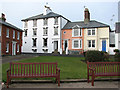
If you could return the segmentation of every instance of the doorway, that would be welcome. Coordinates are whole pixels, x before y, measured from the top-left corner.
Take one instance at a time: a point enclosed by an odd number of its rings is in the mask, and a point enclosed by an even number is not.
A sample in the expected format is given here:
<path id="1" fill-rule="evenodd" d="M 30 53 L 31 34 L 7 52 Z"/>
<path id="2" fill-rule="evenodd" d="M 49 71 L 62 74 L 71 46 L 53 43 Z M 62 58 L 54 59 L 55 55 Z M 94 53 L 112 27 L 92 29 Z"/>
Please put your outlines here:
<path id="1" fill-rule="evenodd" d="M 57 50 L 58 50 L 58 41 L 54 41 L 54 51 Z"/>
<path id="2" fill-rule="evenodd" d="M 16 43 L 14 41 L 12 44 L 12 55 L 16 55 Z"/>
<path id="3" fill-rule="evenodd" d="M 66 49 L 68 46 L 67 40 L 65 40 L 64 43 L 64 49 L 66 52 Z"/>
<path id="4" fill-rule="evenodd" d="M 102 51 L 105 51 L 106 53 L 106 40 L 102 40 Z"/>

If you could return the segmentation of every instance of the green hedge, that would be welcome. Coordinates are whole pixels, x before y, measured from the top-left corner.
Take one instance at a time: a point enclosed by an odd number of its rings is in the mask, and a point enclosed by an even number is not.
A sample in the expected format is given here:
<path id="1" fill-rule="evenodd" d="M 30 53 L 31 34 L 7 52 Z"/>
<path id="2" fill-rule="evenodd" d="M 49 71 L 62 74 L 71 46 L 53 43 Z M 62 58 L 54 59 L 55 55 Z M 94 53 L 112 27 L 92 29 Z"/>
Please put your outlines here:
<path id="1" fill-rule="evenodd" d="M 85 60 L 90 62 L 94 62 L 103 61 L 106 59 L 108 59 L 107 53 L 101 51 L 91 50 L 92 51 L 87 51 L 85 56 Z"/>
<path id="2" fill-rule="evenodd" d="M 116 61 L 120 62 L 120 52 L 118 53 L 116 53 L 115 56 L 115 61 Z"/>

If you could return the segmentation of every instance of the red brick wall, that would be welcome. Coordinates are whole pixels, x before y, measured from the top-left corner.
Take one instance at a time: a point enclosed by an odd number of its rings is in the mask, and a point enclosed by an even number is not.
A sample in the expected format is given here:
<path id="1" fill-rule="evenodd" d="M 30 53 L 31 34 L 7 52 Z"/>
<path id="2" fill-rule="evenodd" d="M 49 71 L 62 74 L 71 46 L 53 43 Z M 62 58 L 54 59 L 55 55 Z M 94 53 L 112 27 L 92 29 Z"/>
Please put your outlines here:
<path id="1" fill-rule="evenodd" d="M 1 36 L 2 34 L 2 41 L 1 39 L 2 44 L 1 42 L 1 47 L 2 51 L 1 49 L 1 55 L 12 55 L 12 41 L 18 42 L 16 44 L 16 55 L 21 53 L 22 39 L 22 32 L 18 30 L 16 30 L 10 27 L 8 27 L 4 25 L 2 25 L 2 31 Z M 6 44 L 9 43 L 9 53 L 6 53 Z M 17 32 L 20 32 L 20 38 L 18 41 L 17 38 Z M 9 30 L 9 38 L 6 37 L 7 31 L 7 27 Z M 18 43 L 20 47 L 19 52 L 17 52 L 17 45 Z M 15 39 L 13 39 L 13 30 L 15 30 Z"/>

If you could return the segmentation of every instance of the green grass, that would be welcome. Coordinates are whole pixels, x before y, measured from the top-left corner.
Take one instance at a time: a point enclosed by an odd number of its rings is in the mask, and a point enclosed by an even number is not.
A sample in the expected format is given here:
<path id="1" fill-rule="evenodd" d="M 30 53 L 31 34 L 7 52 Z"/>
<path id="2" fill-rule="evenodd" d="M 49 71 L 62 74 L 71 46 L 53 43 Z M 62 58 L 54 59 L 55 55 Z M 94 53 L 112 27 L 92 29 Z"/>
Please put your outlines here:
<path id="1" fill-rule="evenodd" d="M 60 72 L 60 79 L 83 79 L 87 78 L 87 67 L 86 63 L 85 63 L 80 60 L 84 60 L 84 57 L 68 57 L 52 56 L 38 56 L 40 57 L 29 58 L 31 59 L 26 59 L 18 61 L 16 62 L 25 62 L 23 63 L 28 62 L 58 62 L 58 69 L 59 67 L 61 71 Z M 6 77 L 7 75 L 6 71 L 9 67 L 9 63 L 6 63 L 2 65 L 2 81 L 6 81 Z"/>

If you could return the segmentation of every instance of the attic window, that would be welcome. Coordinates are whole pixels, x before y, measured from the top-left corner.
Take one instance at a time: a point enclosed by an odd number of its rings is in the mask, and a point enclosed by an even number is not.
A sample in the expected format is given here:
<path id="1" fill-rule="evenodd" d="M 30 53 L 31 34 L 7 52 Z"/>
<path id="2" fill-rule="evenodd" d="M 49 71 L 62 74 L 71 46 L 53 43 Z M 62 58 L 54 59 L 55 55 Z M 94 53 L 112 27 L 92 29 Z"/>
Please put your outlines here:
<path id="1" fill-rule="evenodd" d="M 55 17 L 54 20 L 54 24 L 57 25 L 58 23 L 58 17 Z"/>
<path id="2" fill-rule="evenodd" d="M 25 21 L 24 26 L 24 28 L 27 28 L 28 26 L 28 21 Z"/>
<path id="3" fill-rule="evenodd" d="M 46 18 L 44 19 L 43 20 L 43 24 L 46 25 L 48 24 L 48 19 Z"/>
<path id="4" fill-rule="evenodd" d="M 37 20 L 33 20 L 33 27 L 36 27 L 37 25 Z"/>

